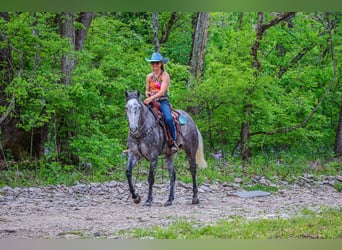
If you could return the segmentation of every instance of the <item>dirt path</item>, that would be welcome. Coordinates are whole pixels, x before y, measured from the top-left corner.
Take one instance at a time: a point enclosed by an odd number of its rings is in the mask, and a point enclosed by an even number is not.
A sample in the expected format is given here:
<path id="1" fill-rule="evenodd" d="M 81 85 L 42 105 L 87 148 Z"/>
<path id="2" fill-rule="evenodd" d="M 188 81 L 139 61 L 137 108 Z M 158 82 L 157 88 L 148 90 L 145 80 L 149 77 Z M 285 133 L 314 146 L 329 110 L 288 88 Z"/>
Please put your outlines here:
<path id="1" fill-rule="evenodd" d="M 176 184 L 174 205 L 166 208 L 162 205 L 167 198 L 168 190 L 168 184 L 155 185 L 154 192 L 154 202 L 151 208 L 134 204 L 129 197 L 127 184 L 115 181 L 106 183 L 80 184 L 69 187 L 61 185 L 57 186 L 22 188 L 15 188 L 5 187 L 0 189 L 0 239 L 48 239 L 71 238 L 121 238 L 119 233 L 130 229 L 150 227 L 154 225 L 166 226 L 177 220 L 188 220 L 198 224 L 211 224 L 223 219 L 228 219 L 233 216 L 242 216 L 249 219 L 260 218 L 289 218 L 300 214 L 303 208 L 317 211 L 325 206 L 342 208 L 342 193 L 335 190 L 326 180 L 312 184 L 309 180 L 293 185 L 281 185 L 279 191 L 265 197 L 242 198 L 232 195 L 237 191 L 233 185 L 204 184 L 199 187 L 200 205 L 191 205 L 191 186 L 180 182 Z M 136 186 L 144 201 L 146 197 L 147 183 L 137 183 Z"/>

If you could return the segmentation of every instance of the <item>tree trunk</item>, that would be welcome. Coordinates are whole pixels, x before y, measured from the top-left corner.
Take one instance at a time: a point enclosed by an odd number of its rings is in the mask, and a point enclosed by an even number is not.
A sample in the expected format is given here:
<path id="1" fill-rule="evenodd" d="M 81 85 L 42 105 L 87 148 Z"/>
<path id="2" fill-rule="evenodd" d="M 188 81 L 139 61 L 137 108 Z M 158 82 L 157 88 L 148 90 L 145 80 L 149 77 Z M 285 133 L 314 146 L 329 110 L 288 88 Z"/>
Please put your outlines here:
<path id="1" fill-rule="evenodd" d="M 238 18 L 239 22 L 238 21 L 239 24 L 238 28 L 239 32 L 242 28 L 244 15 L 244 12 L 240 12 L 239 15 L 239 20 Z"/>
<path id="2" fill-rule="evenodd" d="M 208 35 L 209 20 L 210 14 L 209 12 L 200 12 L 197 14 L 195 30 L 194 31 L 192 47 L 192 51 L 190 59 L 190 71 L 194 78 L 198 80 L 202 75 L 203 71 L 204 59 L 207 41 Z"/>
<path id="3" fill-rule="evenodd" d="M 247 162 L 249 162 L 252 155 L 251 152 L 249 145 L 250 139 L 250 123 L 251 122 L 247 121 L 242 124 L 242 125 L 240 133 L 240 144 L 241 156 L 244 163 Z M 249 108 L 247 115 L 249 116 L 251 111 Z"/>
<path id="4" fill-rule="evenodd" d="M 160 45 L 158 35 L 159 23 L 158 16 L 158 12 L 154 12 L 153 15 L 152 19 L 153 23 L 153 33 L 155 45 L 155 52 L 160 52 Z"/>
<path id="5" fill-rule="evenodd" d="M 73 48 L 75 48 L 75 30 L 74 23 L 75 19 L 74 14 L 73 12 L 65 12 L 60 19 L 59 27 L 60 29 L 60 33 L 61 37 L 69 39 L 70 45 Z M 70 84 L 70 79 L 71 73 L 75 66 L 75 60 L 73 59 L 73 55 L 68 53 L 63 56 L 62 61 L 62 70 L 63 76 L 62 83 L 67 85 Z"/>
<path id="6" fill-rule="evenodd" d="M 340 105 L 339 119 L 338 126 L 336 132 L 336 137 L 334 150 L 335 156 L 342 156 L 342 105 Z"/>
<path id="7" fill-rule="evenodd" d="M 77 20 L 79 23 L 83 24 L 84 28 L 76 30 L 75 39 L 75 50 L 78 51 L 82 51 L 84 42 L 86 38 L 91 22 L 95 15 L 95 13 L 93 12 L 81 12 Z"/>
<path id="8" fill-rule="evenodd" d="M 168 23 L 166 28 L 164 32 L 163 33 L 162 39 L 160 41 L 161 44 L 166 43 L 168 40 L 171 30 L 173 26 L 177 20 L 177 14 L 176 12 L 172 12 Z"/>

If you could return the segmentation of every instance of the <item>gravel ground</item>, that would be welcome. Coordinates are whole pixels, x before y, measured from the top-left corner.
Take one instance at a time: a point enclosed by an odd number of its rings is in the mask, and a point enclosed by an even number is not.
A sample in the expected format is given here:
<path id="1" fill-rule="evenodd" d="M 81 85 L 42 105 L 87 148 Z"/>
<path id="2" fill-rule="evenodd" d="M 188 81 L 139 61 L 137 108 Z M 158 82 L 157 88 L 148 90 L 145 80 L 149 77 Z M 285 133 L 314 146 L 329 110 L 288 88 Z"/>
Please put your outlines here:
<path id="1" fill-rule="evenodd" d="M 191 185 L 176 181 L 174 206 L 166 207 L 162 206 L 168 196 L 168 183 L 154 185 L 154 199 L 152 207 L 146 207 L 142 205 L 147 195 L 148 183 L 135 183 L 136 187 L 142 198 L 142 202 L 136 206 L 130 197 L 127 184 L 115 181 L 104 183 L 80 184 L 72 186 L 53 186 L 18 188 L 4 187 L 0 189 L 0 239 L 54 239 L 77 238 L 124 238 L 123 232 L 130 229 L 151 227 L 155 225 L 162 226 L 167 226 L 178 220 L 187 220 L 197 224 L 213 224 L 220 220 L 228 219 L 234 216 L 241 216 L 248 219 L 269 218 L 289 218 L 299 215 L 304 208 L 316 211 L 326 207 L 342 208 L 342 193 L 335 190 L 332 186 L 336 181 L 342 181 L 342 176 L 322 177 L 320 181 L 311 176 L 298 177 L 297 184 L 277 183 L 278 191 L 267 196 L 248 198 L 242 198 L 236 195 L 236 191 L 241 191 L 238 178 L 231 184 L 204 184 L 199 187 L 200 205 L 191 205 L 192 192 Z M 265 185 L 273 185 L 264 178 L 259 177 L 255 180 Z"/>

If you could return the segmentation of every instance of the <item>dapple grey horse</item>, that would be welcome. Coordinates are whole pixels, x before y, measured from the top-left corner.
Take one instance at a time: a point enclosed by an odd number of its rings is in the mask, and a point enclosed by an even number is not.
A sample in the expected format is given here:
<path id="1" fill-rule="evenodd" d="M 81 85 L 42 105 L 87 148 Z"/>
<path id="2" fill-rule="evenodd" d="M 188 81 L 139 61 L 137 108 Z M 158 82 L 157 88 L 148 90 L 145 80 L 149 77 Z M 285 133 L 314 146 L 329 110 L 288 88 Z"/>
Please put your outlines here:
<path id="1" fill-rule="evenodd" d="M 144 158 L 150 162 L 150 167 L 148 179 L 149 187 L 148 197 L 144 205 L 151 206 L 153 198 L 152 194 L 152 190 L 155 179 L 155 175 L 158 162 L 158 157 L 163 154 L 165 157 L 165 162 L 169 170 L 170 184 L 169 196 L 164 205 L 167 206 L 172 205 L 174 198 L 175 172 L 173 163 L 176 153 L 171 153 L 162 128 L 158 120 L 149 107 L 144 104 L 140 99 L 140 91 L 130 92 L 126 91 L 126 104 L 125 108 L 129 125 L 128 142 L 128 165 L 126 171 L 126 175 L 133 200 L 137 205 L 141 200 L 140 195 L 136 192 L 132 182 L 132 170 L 140 159 Z M 177 136 L 177 143 L 180 149 L 184 150 L 189 161 L 193 184 L 193 193 L 192 204 L 199 204 L 198 194 L 197 196 L 198 191 L 196 181 L 196 169 L 197 165 L 204 168 L 207 166 L 203 153 L 203 141 L 200 133 L 192 118 L 186 112 L 181 110 L 176 110 L 186 120 L 185 124 L 180 125 L 180 132 Z"/>

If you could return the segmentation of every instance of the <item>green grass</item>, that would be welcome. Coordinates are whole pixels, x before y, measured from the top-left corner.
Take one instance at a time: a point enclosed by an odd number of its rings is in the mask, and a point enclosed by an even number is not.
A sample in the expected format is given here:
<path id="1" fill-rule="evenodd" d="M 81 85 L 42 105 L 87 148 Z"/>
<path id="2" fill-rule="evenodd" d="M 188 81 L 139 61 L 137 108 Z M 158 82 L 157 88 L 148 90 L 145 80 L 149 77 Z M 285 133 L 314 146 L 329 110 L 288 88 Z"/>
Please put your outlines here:
<path id="1" fill-rule="evenodd" d="M 340 182 L 335 182 L 334 187 L 337 191 L 342 192 L 342 183 Z"/>
<path id="2" fill-rule="evenodd" d="M 238 217 L 220 221 L 215 225 L 202 225 L 196 224 L 190 221 L 180 220 L 172 224 L 168 227 L 161 227 L 157 226 L 152 228 L 144 229 L 136 229 L 132 231 L 123 233 L 126 238 L 142 238 L 167 239 L 342 239 L 342 208 L 338 209 L 333 209 L 329 208 L 316 213 L 307 209 L 303 212 L 303 216 L 297 217 L 290 219 L 271 219 L 249 220 Z"/>
<path id="3" fill-rule="evenodd" d="M 248 191 L 253 191 L 258 190 L 268 192 L 275 192 L 279 190 L 279 188 L 272 186 L 266 186 L 258 183 L 253 185 L 244 186 L 244 189 Z"/>
<path id="4" fill-rule="evenodd" d="M 303 176 L 303 174 L 324 175 L 342 175 L 342 161 L 338 159 L 324 160 L 311 160 L 307 159 L 303 156 L 298 156 L 295 161 L 293 156 L 281 160 L 275 159 L 266 159 L 256 155 L 248 166 L 244 166 L 238 158 L 230 157 L 218 160 L 208 157 L 207 156 L 208 168 L 204 169 L 198 169 L 197 174 L 197 181 L 200 186 L 205 182 L 213 183 L 217 182 L 222 183 L 234 183 L 234 178 L 238 178 L 242 179 L 241 186 L 247 190 L 260 190 L 272 192 L 277 190 L 276 188 L 253 183 L 252 179 L 256 176 L 263 176 L 272 182 L 276 182 L 280 180 L 290 183 L 294 182 L 298 176 Z M 78 166 L 66 165 L 62 166 L 61 163 L 55 162 L 15 163 L 2 168 L 0 171 L 0 187 L 5 186 L 19 186 L 55 185 L 59 184 L 72 185 L 78 182 L 84 183 L 91 182 L 101 182 L 114 180 L 121 181 L 126 181 L 125 171 L 127 162 L 126 158 L 122 158 L 118 165 L 114 166 L 99 166 L 88 169 L 84 169 Z M 192 179 L 188 163 L 182 150 L 175 160 L 176 180 L 186 183 L 191 183 Z M 143 182 L 147 181 L 149 170 L 149 164 L 146 160 L 142 160 L 133 170 L 133 181 Z M 169 181 L 168 173 L 162 157 L 158 164 L 155 181 L 156 183 L 167 182 Z M 342 184 L 336 183 L 335 188 L 340 191 Z"/>
<path id="5" fill-rule="evenodd" d="M 38 162 L 34 164 L 26 164 L 22 165 L 18 164 L 9 165 L 5 170 L 0 170 L 0 187 L 6 186 L 17 187 L 35 186 L 56 185 L 60 184 L 69 185 L 73 185 L 77 183 L 103 182 L 113 180 L 123 180 L 124 171 L 115 171 L 111 169 L 99 168 L 88 171 L 72 165 L 66 165 L 62 166 L 59 162 L 45 163 Z"/>

